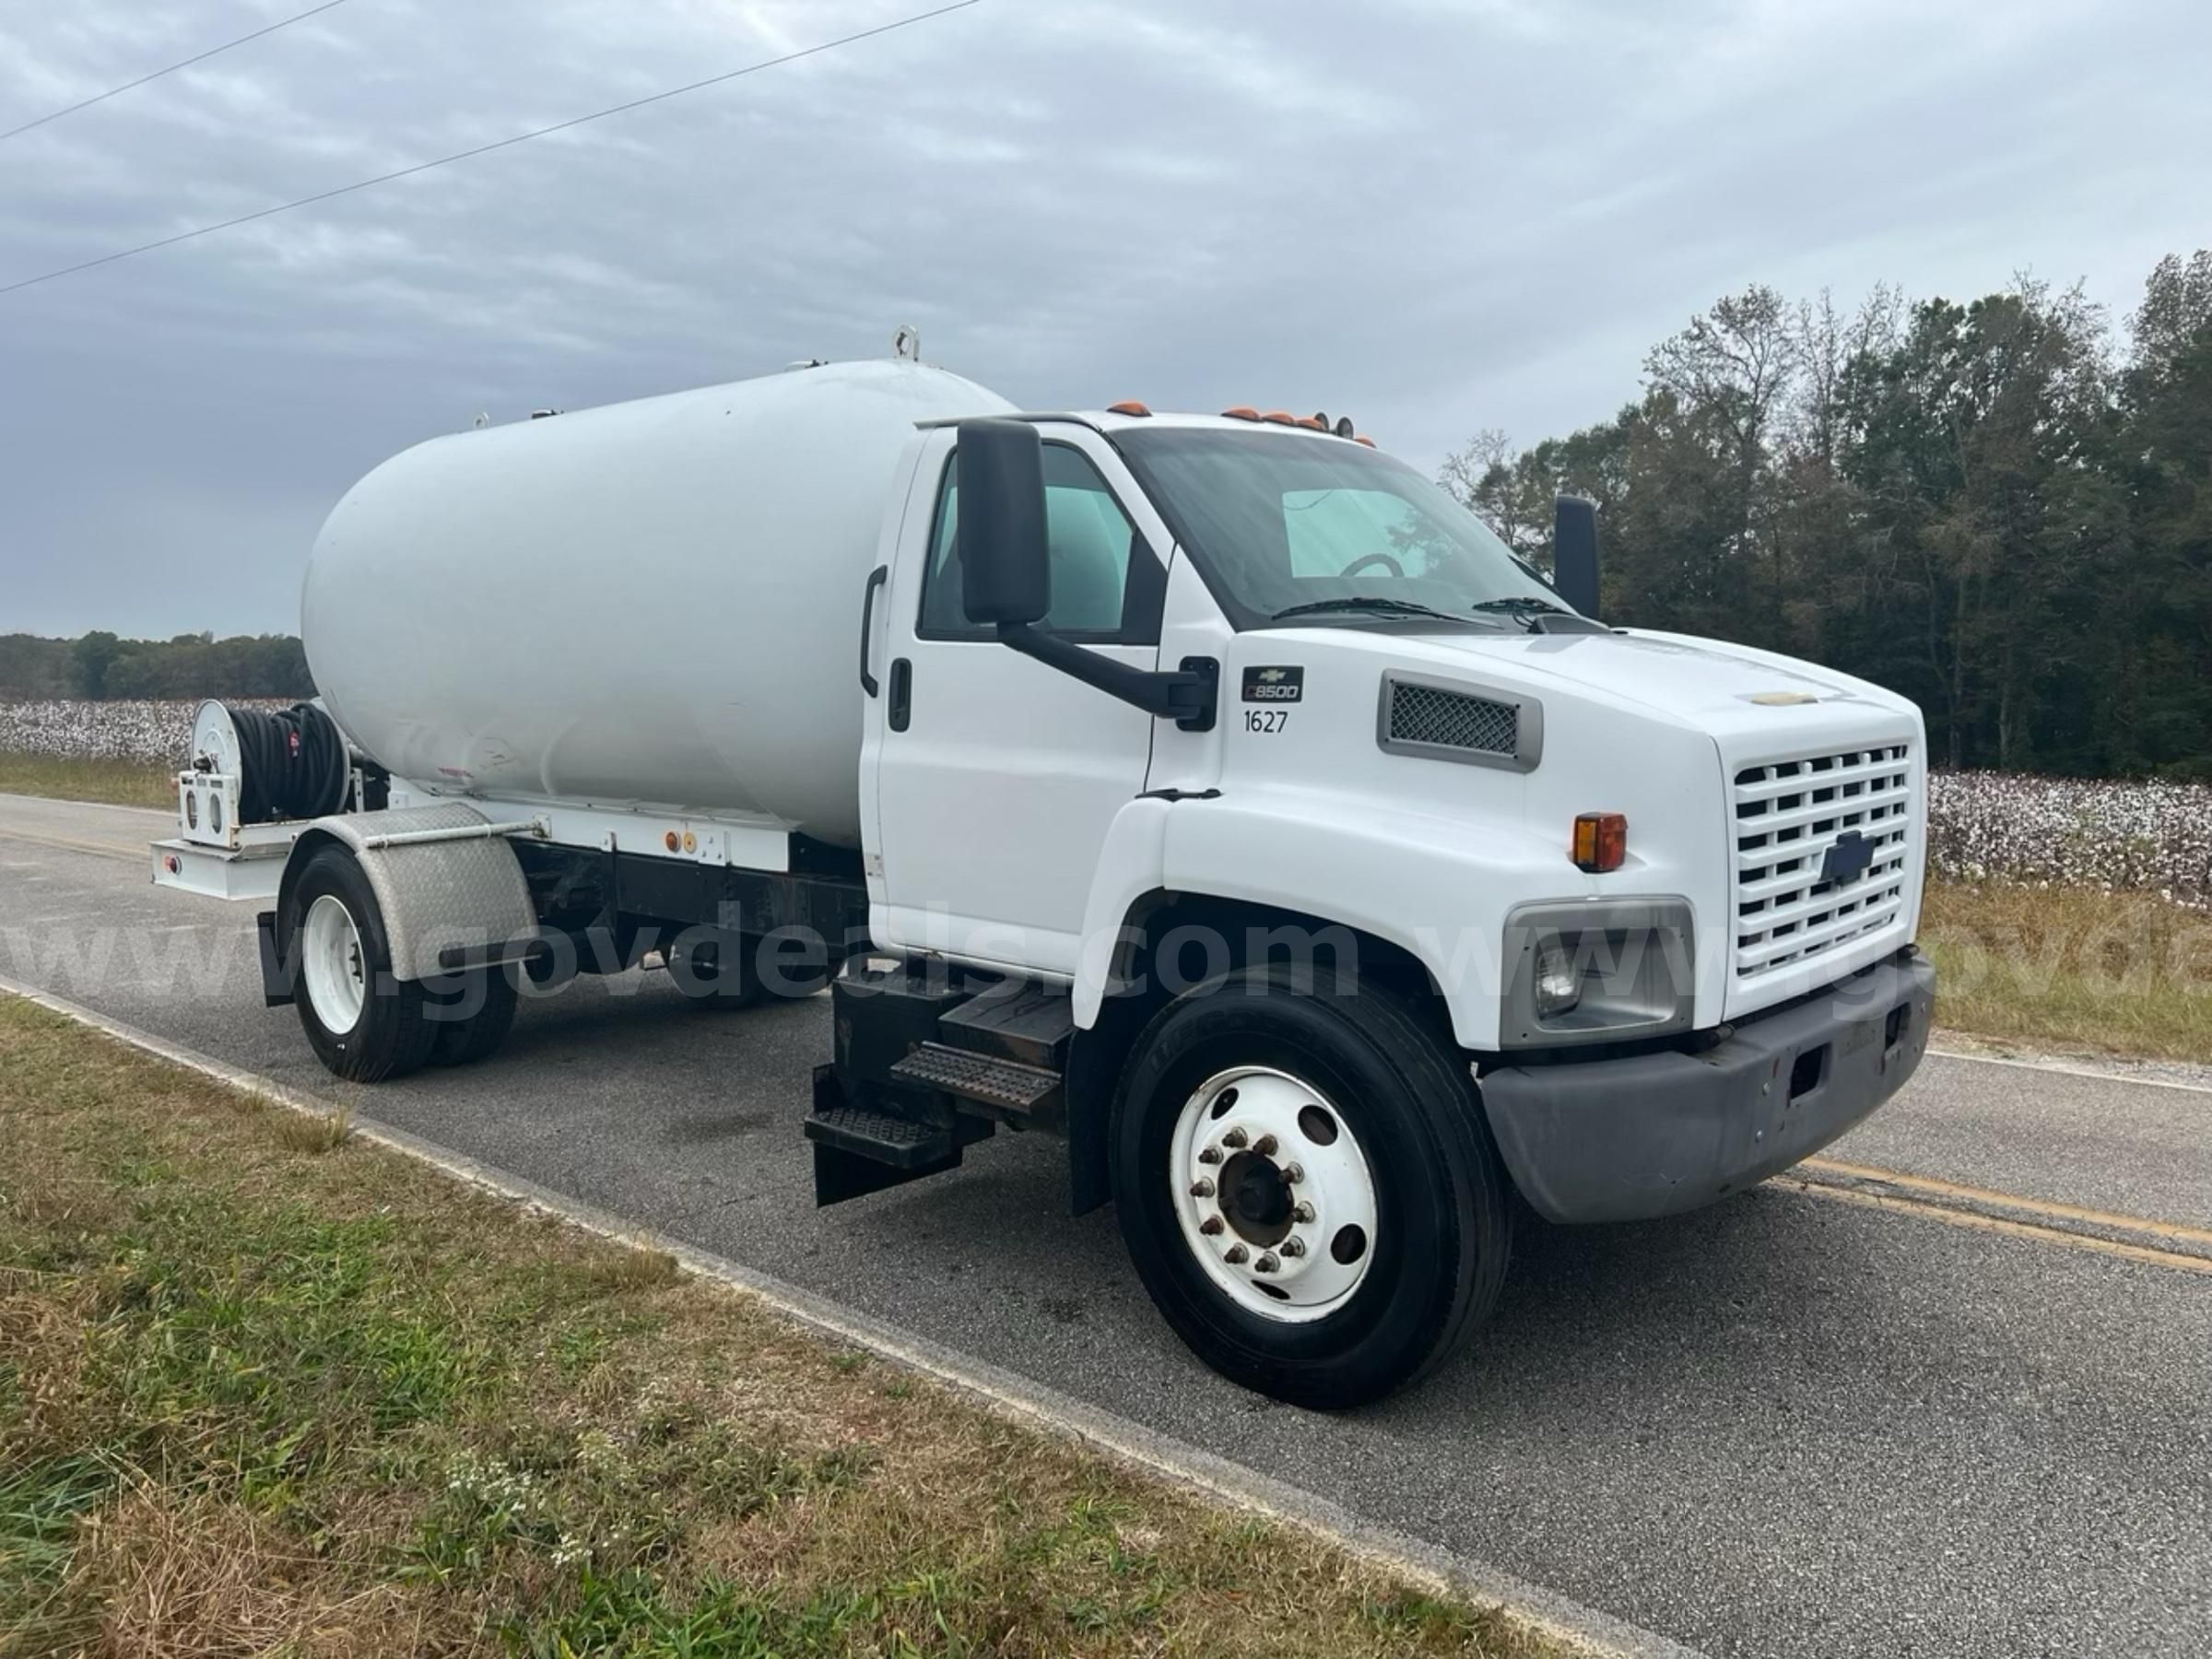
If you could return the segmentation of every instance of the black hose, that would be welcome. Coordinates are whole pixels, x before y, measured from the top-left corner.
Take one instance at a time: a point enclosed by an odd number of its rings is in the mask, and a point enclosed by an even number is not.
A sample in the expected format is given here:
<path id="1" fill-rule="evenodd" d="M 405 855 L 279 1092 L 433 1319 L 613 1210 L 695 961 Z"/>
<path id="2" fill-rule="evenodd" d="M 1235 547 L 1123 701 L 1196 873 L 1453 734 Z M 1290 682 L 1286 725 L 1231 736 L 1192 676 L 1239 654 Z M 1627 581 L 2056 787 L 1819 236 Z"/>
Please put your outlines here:
<path id="1" fill-rule="evenodd" d="M 352 767 L 346 741 L 326 712 L 305 702 L 274 714 L 227 707 L 237 733 L 240 748 L 240 816 L 244 824 L 320 817 L 336 811 L 345 804 Z"/>

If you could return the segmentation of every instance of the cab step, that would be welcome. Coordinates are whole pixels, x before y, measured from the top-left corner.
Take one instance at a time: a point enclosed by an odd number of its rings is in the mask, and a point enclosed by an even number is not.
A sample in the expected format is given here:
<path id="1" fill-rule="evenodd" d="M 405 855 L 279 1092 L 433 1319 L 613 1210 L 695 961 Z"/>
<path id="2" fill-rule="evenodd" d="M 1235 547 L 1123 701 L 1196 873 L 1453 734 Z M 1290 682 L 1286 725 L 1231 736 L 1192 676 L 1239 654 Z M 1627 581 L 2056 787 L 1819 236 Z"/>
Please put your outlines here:
<path id="1" fill-rule="evenodd" d="M 1009 996 L 1003 987 L 981 993 L 941 1015 L 936 1036 L 947 1046 L 1005 1058 L 1057 1074 L 1063 1071 L 1075 1028 L 1071 997 L 1064 988 L 1030 987 Z"/>
<path id="2" fill-rule="evenodd" d="M 932 1041 L 924 1042 L 890 1068 L 890 1077 L 898 1082 L 936 1091 L 978 1107 L 1018 1126 L 1039 1126 L 1059 1121 L 1063 1101 L 1062 1073 L 1011 1058 Z"/>
<path id="3" fill-rule="evenodd" d="M 832 1064 L 815 1068 L 813 1109 L 803 1128 L 812 1147 L 817 1206 L 821 1206 L 878 1192 L 959 1167 L 964 1146 L 991 1134 L 993 1124 L 980 1119 L 963 1123 L 947 1111 L 935 1115 L 937 1121 L 900 1115 L 849 1100 Z"/>
<path id="4" fill-rule="evenodd" d="M 806 1137 L 818 1145 L 864 1157 L 896 1170 L 915 1170 L 942 1161 L 956 1153 L 955 1136 L 950 1129 L 916 1122 L 863 1106 L 841 1104 L 817 1110 L 804 1122 Z"/>

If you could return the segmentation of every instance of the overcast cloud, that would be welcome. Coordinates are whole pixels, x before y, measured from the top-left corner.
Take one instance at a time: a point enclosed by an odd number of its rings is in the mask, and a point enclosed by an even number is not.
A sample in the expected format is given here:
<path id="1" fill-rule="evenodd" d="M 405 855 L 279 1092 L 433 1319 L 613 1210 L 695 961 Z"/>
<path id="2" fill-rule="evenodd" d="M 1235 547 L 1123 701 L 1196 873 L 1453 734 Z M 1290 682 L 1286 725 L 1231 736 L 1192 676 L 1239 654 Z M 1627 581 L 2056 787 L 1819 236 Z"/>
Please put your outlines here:
<path id="1" fill-rule="evenodd" d="M 1424 469 L 1484 426 L 1529 441 L 1606 418 L 1634 394 L 1642 350 L 1714 297 L 1754 281 L 1853 300 L 1875 281 L 1969 298 L 2027 268 L 2127 312 L 2155 258 L 2212 241 L 2212 9 L 2200 0 L 2094 5 L 2033 0 L 1271 0 L 1265 4 L 990 0 L 944 18 L 515 149 L 0 298 L 0 631 L 293 630 L 305 554 L 324 512 L 353 479 L 393 451 L 488 413 L 499 420 L 757 373 L 796 358 L 881 356 L 899 324 L 918 325 L 926 356 L 1032 406 L 1292 406 L 1347 412 Z M 0 145 L 0 283 L 559 119 L 924 9 L 929 0 L 352 0 L 330 13 Z M 300 8 L 307 0 L 0 0 L 0 130 Z"/>

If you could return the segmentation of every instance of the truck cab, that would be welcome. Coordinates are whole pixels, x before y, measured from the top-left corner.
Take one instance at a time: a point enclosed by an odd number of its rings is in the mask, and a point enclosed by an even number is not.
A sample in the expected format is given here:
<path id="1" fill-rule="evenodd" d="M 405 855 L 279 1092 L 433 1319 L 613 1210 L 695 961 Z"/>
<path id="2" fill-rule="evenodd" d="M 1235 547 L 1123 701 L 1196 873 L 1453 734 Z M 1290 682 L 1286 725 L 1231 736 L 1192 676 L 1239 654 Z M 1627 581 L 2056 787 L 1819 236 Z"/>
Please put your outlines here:
<path id="1" fill-rule="evenodd" d="M 1934 975 L 1912 947 L 1923 876 L 1924 727 L 1913 705 L 1872 685 L 1758 651 L 1606 627 L 1580 612 L 1432 482 L 1320 418 L 1169 416 L 1121 410 L 966 420 L 924 429 L 911 446 L 864 648 L 868 702 L 861 768 L 871 935 L 894 958 L 950 964 L 992 986 L 1063 994 L 1074 1047 L 1097 1051 L 1069 1088 L 1078 1195 L 1113 1191 L 1152 1292 L 1194 1346 L 1233 1374 L 1321 1402 L 1371 1393 L 1368 1381 L 1299 1379 L 1271 1337 L 1326 1327 L 1437 1221 L 1383 1172 L 1400 1156 L 1453 1178 L 1419 1199 L 1461 1219 L 1443 1249 L 1477 1282 L 1508 1246 L 1508 1187 L 1553 1223 L 1645 1218 L 1702 1205 L 1807 1157 L 1900 1087 L 1925 1046 Z M 1223 1041 L 1288 998 L 1343 1030 Z M 1163 1021 L 1209 1030 L 1213 1071 L 1156 1058 Z M 1408 1066 L 1386 1083 L 1298 1041 Z M 1403 1146 L 1371 1114 L 1441 1118 Z M 1430 1311 L 1422 1341 L 1443 1334 L 1457 1285 Z M 1380 1361 L 1398 1381 L 1435 1354 Z"/>

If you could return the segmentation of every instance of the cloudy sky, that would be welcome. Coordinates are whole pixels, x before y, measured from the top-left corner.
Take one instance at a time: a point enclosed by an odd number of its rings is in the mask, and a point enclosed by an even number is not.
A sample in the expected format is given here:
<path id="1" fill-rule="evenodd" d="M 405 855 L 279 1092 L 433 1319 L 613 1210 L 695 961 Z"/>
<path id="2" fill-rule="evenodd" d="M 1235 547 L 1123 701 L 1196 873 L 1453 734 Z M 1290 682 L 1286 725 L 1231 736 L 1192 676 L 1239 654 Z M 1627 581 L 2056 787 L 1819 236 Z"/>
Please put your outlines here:
<path id="1" fill-rule="evenodd" d="M 882 355 L 899 324 L 919 326 L 925 355 L 1032 406 L 1095 406 L 1124 397 L 1210 410 L 1233 401 L 1345 411 L 1424 468 L 1486 426 L 1526 441 L 1606 417 L 1635 392 L 1642 351 L 1717 295 L 1757 281 L 1850 300 L 1884 277 L 1916 294 L 1978 295 L 2022 270 L 2088 289 L 2124 316 L 2157 256 L 2212 242 L 2212 8 L 2202 0 L 985 0 L 956 14 L 575 131 L 0 298 L 0 631 L 294 629 L 299 573 L 323 513 L 355 477 L 398 447 L 467 424 L 753 374 L 796 358 Z M 546 124 L 926 9 L 927 0 L 349 0 L 319 18 L 0 144 L 0 284 Z M 0 0 L 0 131 L 304 7 L 300 0 Z"/>

